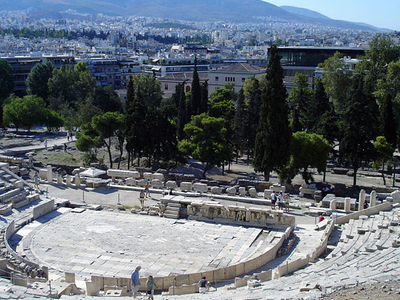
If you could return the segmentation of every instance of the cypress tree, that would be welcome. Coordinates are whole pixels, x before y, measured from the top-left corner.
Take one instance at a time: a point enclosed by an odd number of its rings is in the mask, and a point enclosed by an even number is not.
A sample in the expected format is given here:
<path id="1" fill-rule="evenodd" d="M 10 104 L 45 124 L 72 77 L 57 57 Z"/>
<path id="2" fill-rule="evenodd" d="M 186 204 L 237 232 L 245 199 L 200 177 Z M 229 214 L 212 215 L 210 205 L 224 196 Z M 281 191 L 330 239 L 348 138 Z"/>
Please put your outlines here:
<path id="1" fill-rule="evenodd" d="M 202 84 L 201 85 L 201 100 L 199 114 L 204 113 L 208 111 L 208 80 L 207 80 Z"/>
<path id="2" fill-rule="evenodd" d="M 392 96 L 388 93 L 387 93 L 384 99 L 384 101 L 382 109 L 382 115 L 381 120 L 383 120 L 382 129 L 382 131 L 388 143 L 390 143 L 395 149 L 396 145 L 396 135 L 397 137 L 395 121 L 394 117 L 393 110 Z"/>
<path id="3" fill-rule="evenodd" d="M 189 110 L 188 112 L 190 116 L 195 115 L 197 115 L 201 113 L 202 92 L 202 91 L 199 78 L 197 66 L 197 58 L 196 56 L 195 61 L 193 76 L 192 81 L 191 96 L 189 104 Z"/>
<path id="4" fill-rule="evenodd" d="M 144 96 L 139 88 L 135 87 L 135 80 L 133 76 L 131 76 L 127 87 L 126 114 L 126 141 L 127 139 L 126 149 L 128 153 L 128 160 L 135 155 L 140 158 L 146 148 L 148 148 L 150 130 L 147 122 L 148 116 L 147 106 L 143 102 Z M 129 167 L 129 161 L 128 163 L 128 169 Z"/>
<path id="5" fill-rule="evenodd" d="M 255 144 L 257 131 L 259 123 L 260 116 L 261 96 L 261 91 L 260 87 L 259 80 L 253 77 L 251 85 L 251 82 L 248 86 L 249 90 L 248 91 L 249 101 L 247 118 L 248 137 L 248 141 L 247 145 L 248 149 L 248 156 L 250 156 L 250 153 L 254 153 Z"/>
<path id="6" fill-rule="evenodd" d="M 246 127 L 247 113 L 246 107 L 244 99 L 244 92 L 242 87 L 239 92 L 236 104 L 236 108 L 234 120 L 234 125 L 235 143 L 237 150 L 242 153 L 245 148 L 247 144 L 247 134 L 248 132 Z"/>
<path id="7" fill-rule="evenodd" d="M 183 130 L 185 125 L 188 121 L 187 111 L 186 98 L 185 92 L 184 90 L 185 82 L 182 83 L 177 85 L 176 88 L 176 92 L 175 92 L 178 96 L 178 101 L 177 106 L 178 110 L 177 131 L 178 140 L 180 140 L 184 138 L 184 132 Z"/>
<path id="8" fill-rule="evenodd" d="M 361 165 L 362 161 L 368 160 L 374 157 L 375 151 L 372 141 L 376 140 L 376 121 L 374 113 L 377 110 L 376 103 L 372 96 L 368 96 L 365 92 L 365 88 L 363 79 L 361 75 L 355 75 L 346 108 L 344 111 L 343 120 L 343 137 L 340 143 L 340 153 L 341 157 L 346 159 L 352 164 L 353 170 L 353 185 L 356 185 L 357 171 Z"/>
<path id="9" fill-rule="evenodd" d="M 281 56 L 278 53 L 277 45 L 273 45 L 271 48 L 269 63 L 267 68 L 266 77 L 265 88 L 262 93 L 259 124 L 256 137 L 254 161 L 255 170 L 264 172 L 265 180 L 269 181 L 269 173 L 286 165 L 289 157 L 289 150 L 291 138 L 291 131 L 289 127 L 288 116 L 289 110 L 288 105 L 286 100 L 287 96 L 286 88 L 283 83 L 283 69 L 280 63 Z"/>
<path id="10" fill-rule="evenodd" d="M 126 139 L 126 150 L 128 154 L 128 170 L 130 166 L 131 156 L 133 149 L 133 110 L 134 92 L 134 88 L 132 76 L 131 76 L 128 83 L 127 88 L 127 96 L 125 104 L 125 113 L 126 117 L 125 117 Z"/>

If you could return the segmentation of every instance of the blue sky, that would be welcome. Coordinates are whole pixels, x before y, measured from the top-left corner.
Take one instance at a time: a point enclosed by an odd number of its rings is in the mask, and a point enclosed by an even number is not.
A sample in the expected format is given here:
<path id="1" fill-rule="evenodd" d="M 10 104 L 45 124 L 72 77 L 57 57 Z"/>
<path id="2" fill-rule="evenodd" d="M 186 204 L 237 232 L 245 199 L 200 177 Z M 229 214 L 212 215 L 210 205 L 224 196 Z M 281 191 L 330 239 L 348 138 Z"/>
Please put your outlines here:
<path id="1" fill-rule="evenodd" d="M 400 0 L 300 0 L 263 0 L 265 1 L 278 6 L 287 5 L 305 8 L 313 10 L 323 14 L 333 19 L 338 19 L 342 20 L 367 23 L 374 26 L 382 28 L 388 28 L 394 30 L 400 31 Z"/>

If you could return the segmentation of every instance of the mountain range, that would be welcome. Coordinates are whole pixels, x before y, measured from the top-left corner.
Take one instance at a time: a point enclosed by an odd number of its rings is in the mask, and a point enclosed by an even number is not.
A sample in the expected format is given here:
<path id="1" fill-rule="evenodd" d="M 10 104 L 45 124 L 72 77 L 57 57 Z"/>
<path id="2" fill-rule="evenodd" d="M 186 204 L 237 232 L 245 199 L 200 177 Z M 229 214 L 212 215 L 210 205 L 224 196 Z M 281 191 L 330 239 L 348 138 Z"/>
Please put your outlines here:
<path id="1" fill-rule="evenodd" d="M 279 7 L 261 0 L 150 0 L 72 0 L 0 0 L 0 10 L 24 10 L 31 8 L 31 16 L 38 18 L 43 17 L 62 18 L 63 14 L 59 12 L 71 9 L 81 13 L 94 14 L 101 13 L 106 15 L 137 16 L 141 16 L 190 21 L 226 21 L 245 22 L 286 21 L 308 23 L 324 26 L 329 26 L 359 30 L 382 30 L 367 24 L 358 23 L 336 20 L 331 19 L 314 11 L 295 7 L 287 6 Z"/>

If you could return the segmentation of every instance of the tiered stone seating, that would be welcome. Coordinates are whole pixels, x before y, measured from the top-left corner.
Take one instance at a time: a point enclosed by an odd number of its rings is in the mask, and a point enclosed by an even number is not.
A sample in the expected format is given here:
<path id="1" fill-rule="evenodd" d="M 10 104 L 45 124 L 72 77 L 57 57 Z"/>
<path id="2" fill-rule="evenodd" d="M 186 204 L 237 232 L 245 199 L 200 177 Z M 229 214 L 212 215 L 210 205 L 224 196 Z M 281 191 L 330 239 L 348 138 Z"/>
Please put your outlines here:
<path id="1" fill-rule="evenodd" d="M 381 212 L 379 216 L 363 217 L 343 225 L 342 237 L 335 249 L 323 260 L 318 261 L 317 263 L 295 273 L 295 276 L 301 276 L 306 274 L 309 276 L 308 281 L 314 281 L 326 287 L 330 287 L 340 285 L 349 278 L 348 274 L 352 274 L 351 278 L 356 278 L 360 283 L 380 276 L 384 273 L 394 271 L 398 265 L 398 259 L 396 258 L 400 253 L 399 248 L 394 248 L 395 242 L 399 235 L 400 229 L 397 225 L 391 226 L 389 221 L 396 219 L 400 213 L 398 209 L 391 212 Z M 386 228 L 378 228 L 376 220 L 377 218 L 380 225 L 387 224 Z"/>
<path id="2" fill-rule="evenodd" d="M 17 209 L 27 205 L 40 198 L 37 193 L 31 193 L 32 188 L 26 181 L 19 177 L 15 174 L 7 169 L 8 166 L 1 166 L 0 171 L 0 200 L 1 204 L 3 204 L 0 210 L 0 214 L 6 214 L 10 212 L 10 206 Z"/>

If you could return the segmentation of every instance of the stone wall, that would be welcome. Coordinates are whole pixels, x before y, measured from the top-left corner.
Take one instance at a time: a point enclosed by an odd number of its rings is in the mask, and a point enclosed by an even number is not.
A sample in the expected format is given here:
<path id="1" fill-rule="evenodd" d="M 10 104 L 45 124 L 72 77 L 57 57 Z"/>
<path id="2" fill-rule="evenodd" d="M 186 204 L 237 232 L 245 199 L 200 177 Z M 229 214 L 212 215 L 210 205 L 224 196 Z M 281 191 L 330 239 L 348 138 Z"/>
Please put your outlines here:
<path id="1" fill-rule="evenodd" d="M 4 237 L 5 239 L 5 243 L 7 251 L 17 262 L 23 263 L 32 270 L 33 269 L 40 269 L 39 265 L 24 258 L 18 255 L 9 244 L 8 241 L 11 236 L 16 232 L 15 221 L 16 220 L 14 220 L 10 222 L 6 228 Z M 26 282 L 26 278 L 25 276 L 25 280 Z"/>
<path id="2" fill-rule="evenodd" d="M 33 208 L 33 217 L 35 220 L 49 213 L 55 209 L 55 202 L 54 200 L 50 200 L 50 201 L 44 203 Z"/>
<path id="3" fill-rule="evenodd" d="M 334 223 L 341 224 L 348 223 L 350 219 L 357 219 L 362 215 L 370 216 L 371 215 L 379 213 L 379 211 L 386 211 L 391 209 L 393 205 L 389 202 L 387 202 L 382 204 L 378 205 L 365 209 L 362 210 L 336 219 Z"/>
<path id="4" fill-rule="evenodd" d="M 246 226 L 269 227 L 274 227 L 285 228 L 289 226 L 295 226 L 295 217 L 285 214 L 281 211 L 276 211 L 264 208 L 252 207 L 247 208 L 243 206 L 230 206 L 226 207 L 220 204 L 212 203 L 198 203 L 194 202 L 187 206 L 188 218 L 193 220 L 223 223 L 233 223 Z"/>

